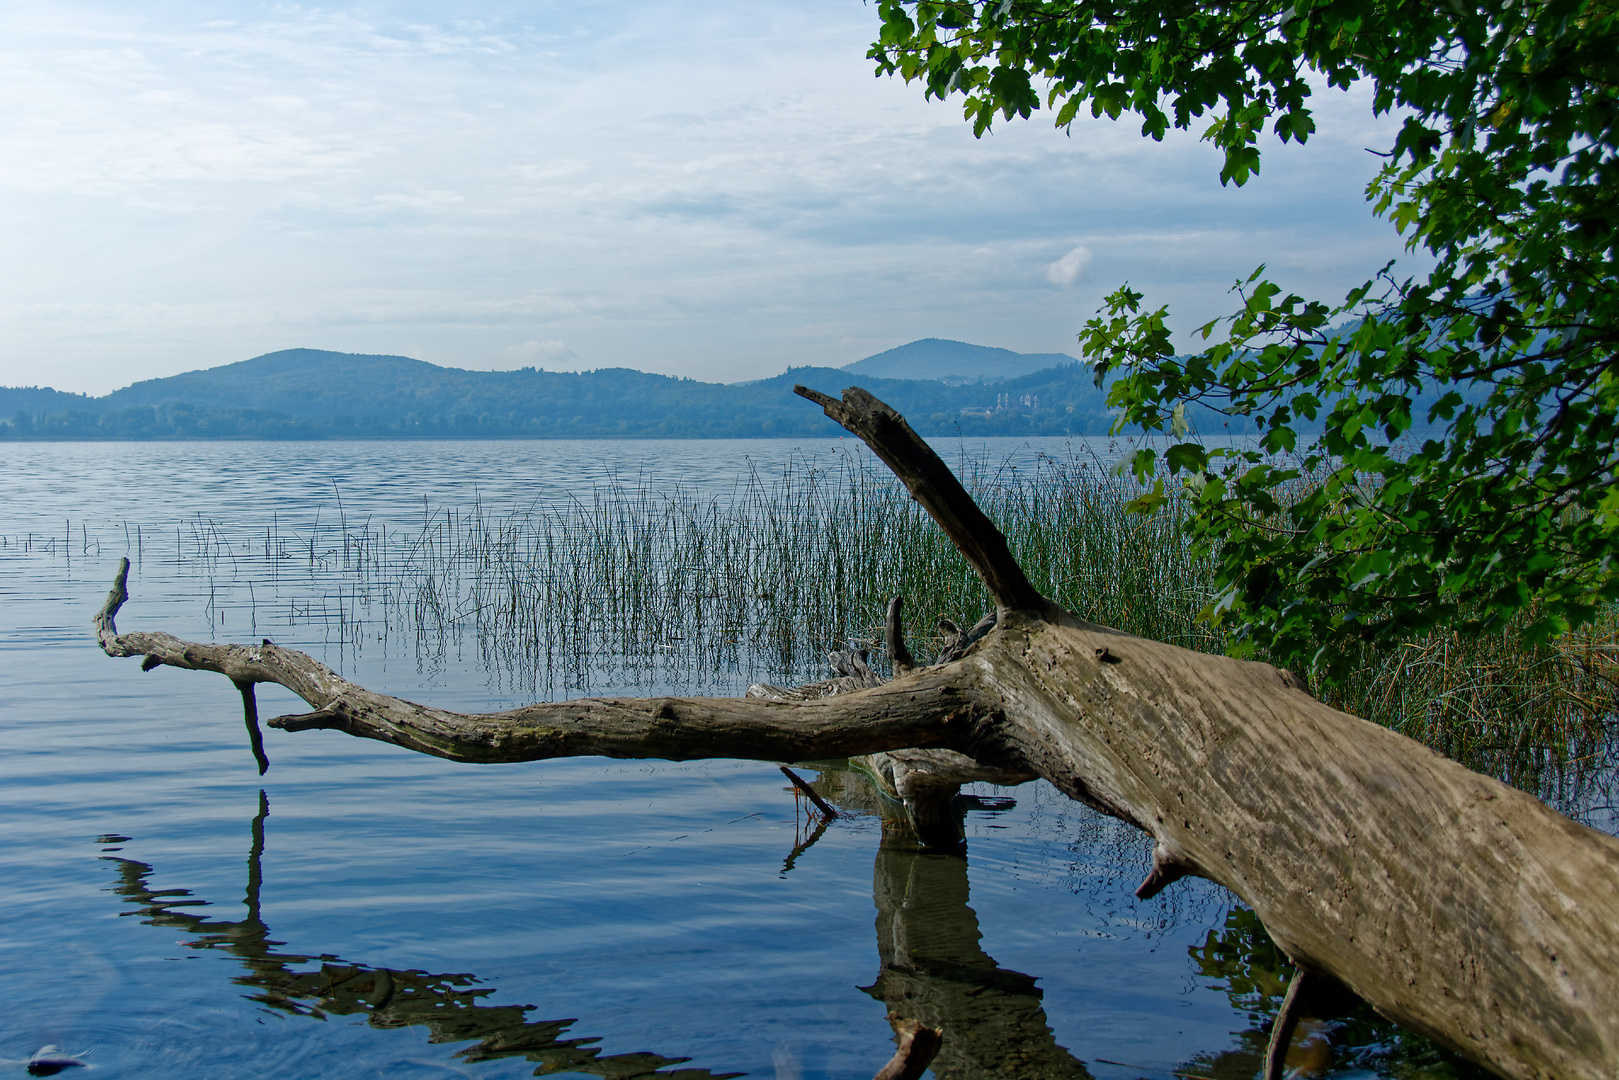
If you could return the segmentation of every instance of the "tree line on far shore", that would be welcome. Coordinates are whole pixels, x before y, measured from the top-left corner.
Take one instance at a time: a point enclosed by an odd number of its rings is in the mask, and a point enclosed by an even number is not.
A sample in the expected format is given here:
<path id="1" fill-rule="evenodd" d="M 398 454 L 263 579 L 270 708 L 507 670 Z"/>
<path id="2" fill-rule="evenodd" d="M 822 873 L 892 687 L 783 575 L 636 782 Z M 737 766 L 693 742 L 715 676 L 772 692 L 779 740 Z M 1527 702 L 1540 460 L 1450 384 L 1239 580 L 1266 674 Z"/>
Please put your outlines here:
<path id="1" fill-rule="evenodd" d="M 827 368 L 798 368 L 771 379 L 739 384 L 706 383 L 619 368 L 577 373 L 528 369 L 506 372 L 463 371 L 396 357 L 366 357 L 298 350 L 220 368 L 140 383 L 97 399 L 36 389 L 0 389 L 0 439 L 139 439 L 196 438 L 312 439 L 365 437 L 494 438 L 651 438 L 812 437 L 827 435 L 825 422 L 793 395 L 792 386 L 800 382 L 838 392 L 857 381 L 901 404 L 924 432 L 937 435 L 1105 435 L 1113 419 L 1088 367 L 1068 365 L 1009 380 L 951 385 L 943 381 L 874 379 Z M 1226 418 L 1210 415 L 1211 429 L 1221 429 Z"/>

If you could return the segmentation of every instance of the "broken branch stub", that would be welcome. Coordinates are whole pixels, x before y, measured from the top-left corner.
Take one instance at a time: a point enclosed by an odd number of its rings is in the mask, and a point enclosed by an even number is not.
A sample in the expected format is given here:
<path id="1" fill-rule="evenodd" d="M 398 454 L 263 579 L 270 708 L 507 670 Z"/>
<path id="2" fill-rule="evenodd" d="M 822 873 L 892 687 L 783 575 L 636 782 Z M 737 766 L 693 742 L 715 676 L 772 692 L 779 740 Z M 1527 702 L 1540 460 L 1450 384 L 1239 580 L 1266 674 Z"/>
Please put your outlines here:
<path id="1" fill-rule="evenodd" d="M 800 385 L 793 392 L 822 406 L 826 414 L 858 437 L 880 457 L 947 534 L 980 576 L 1001 609 L 1046 613 L 1053 605 L 1034 588 L 1010 552 L 1004 536 L 976 504 L 953 473 L 897 412 L 860 387 L 845 390 L 842 401 Z"/>
<path id="2" fill-rule="evenodd" d="M 326 727 L 461 761 L 517 761 L 576 755 L 685 759 L 705 756 L 791 761 L 883 754 L 911 769 L 910 749 L 955 751 L 973 767 L 1044 777 L 1065 793 L 1141 827 L 1161 851 L 1144 893 L 1190 873 L 1224 884 L 1253 908 L 1279 946 L 1301 967 L 1338 979 L 1385 1014 L 1512 1078 L 1612 1079 L 1619 1040 L 1619 841 L 1571 821 L 1525 794 L 1447 760 L 1408 738 L 1320 703 L 1292 675 L 1271 666 L 1200 653 L 1081 621 L 1039 596 L 1012 558 L 1005 541 L 936 456 L 890 408 L 856 388 L 839 400 L 805 391 L 884 459 L 973 564 L 1000 606 L 996 620 L 959 639 L 944 662 L 862 690 L 848 675 L 822 697 L 764 687 L 751 698 L 580 699 L 488 714 L 453 713 L 370 692 L 301 653 L 278 647 L 190 643 L 162 633 L 117 633 L 113 619 L 125 598 L 126 563 L 96 623 L 107 654 L 287 686 L 315 711 L 268 722 L 287 731 Z M 932 780 L 945 774 L 919 761 Z"/>
<path id="3" fill-rule="evenodd" d="M 875 1074 L 874 1080 L 919 1080 L 942 1046 L 942 1032 L 913 1020 L 900 1021 L 896 1033 L 899 1044 L 894 1055 L 886 1065 Z"/>
<path id="4" fill-rule="evenodd" d="M 903 597 L 894 595 L 889 602 L 885 616 L 884 637 L 885 646 L 890 656 L 892 675 L 897 678 L 910 673 L 918 666 L 905 641 L 902 616 L 903 604 Z"/>

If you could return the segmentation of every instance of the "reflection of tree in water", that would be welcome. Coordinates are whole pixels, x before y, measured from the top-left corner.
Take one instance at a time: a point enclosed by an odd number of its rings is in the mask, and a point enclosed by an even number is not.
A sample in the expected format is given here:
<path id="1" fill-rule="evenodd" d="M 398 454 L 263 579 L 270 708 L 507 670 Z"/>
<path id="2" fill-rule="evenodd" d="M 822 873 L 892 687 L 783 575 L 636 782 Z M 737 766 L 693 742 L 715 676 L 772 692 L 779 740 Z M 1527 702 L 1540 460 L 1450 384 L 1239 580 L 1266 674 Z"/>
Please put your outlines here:
<path id="1" fill-rule="evenodd" d="M 913 1019 L 943 1032 L 943 1044 L 930 1069 L 941 1080 L 1090 1080 L 1086 1066 L 1055 1041 L 1034 976 L 1002 968 L 982 949 L 978 917 L 969 904 L 968 862 L 963 852 L 942 853 L 926 850 L 908 830 L 903 820 L 862 774 L 851 769 L 822 769 L 817 786 L 840 807 L 874 814 L 883 819 L 883 833 L 874 868 L 874 900 L 877 908 L 876 933 L 881 971 L 865 992 L 886 1004 L 891 1024 Z M 1010 800 L 982 800 L 960 795 L 955 804 L 963 814 L 968 808 L 993 810 L 1012 805 Z"/>
<path id="2" fill-rule="evenodd" d="M 930 853 L 897 829 L 888 828 L 879 849 L 874 874 L 874 896 L 878 911 L 876 926 L 881 972 L 866 992 L 887 1004 L 891 1022 L 913 1019 L 944 1032 L 943 1045 L 931 1068 L 939 1080 L 1081 1080 L 1090 1076 L 1084 1065 L 1056 1042 L 1043 1009 L 1041 992 L 1032 976 L 1001 968 L 982 950 L 977 916 L 968 903 L 967 861 L 964 855 Z"/>
<path id="3" fill-rule="evenodd" d="M 839 804 L 883 817 L 883 836 L 874 874 L 878 946 L 883 970 L 867 992 L 887 1003 L 892 1023 L 911 1018 L 944 1031 L 944 1043 L 932 1067 L 940 1080 L 1077 1080 L 1090 1077 L 1086 1065 L 1055 1042 L 1034 977 L 1000 968 L 981 948 L 977 916 L 968 904 L 967 860 L 959 854 L 927 853 L 906 831 L 902 819 L 857 772 L 827 769 L 817 784 Z M 1292 1076 L 1374 1076 L 1407 1080 L 1483 1080 L 1492 1074 L 1383 1018 L 1347 989 L 1327 980 L 1307 1001 L 1286 1062 Z M 1295 970 L 1251 910 L 1235 904 L 1226 909 L 1223 927 L 1209 931 L 1204 945 L 1189 950 L 1199 974 L 1212 980 L 1251 1025 L 1235 1035 L 1235 1047 L 1196 1055 L 1174 1073 L 1152 1072 L 1197 1080 L 1253 1080 L 1263 1066 L 1270 1032 Z M 1144 869 L 1135 866 L 1141 847 L 1137 833 L 1109 819 L 1089 815 L 1061 830 L 1070 844 L 1076 834 L 1088 842 L 1072 846 L 1092 853 L 1070 866 L 1070 872 L 1105 883 L 1126 895 L 1125 878 Z M 1154 932 L 1191 914 L 1189 910 L 1162 910 L 1148 922 Z M 964 796 L 958 808 L 996 808 Z"/>
<path id="4" fill-rule="evenodd" d="M 941 1080 L 1090 1080 L 1086 1065 L 1055 1042 L 1034 977 L 999 967 L 983 950 L 977 916 L 970 906 L 966 857 L 929 851 L 917 843 L 859 773 L 825 768 L 816 785 L 840 807 L 875 813 L 885 820 L 873 874 L 880 972 L 866 992 L 886 1005 L 891 1024 L 914 1019 L 945 1034 L 931 1071 Z M 138 861 L 107 856 L 119 869 L 118 893 L 150 924 L 186 932 L 193 948 L 227 950 L 246 968 L 234 981 L 250 989 L 249 998 L 283 1012 L 305 1016 L 362 1015 L 377 1028 L 426 1027 L 433 1043 L 476 1042 L 456 1055 L 472 1062 L 519 1056 L 538 1063 L 536 1075 L 565 1072 L 621 1079 L 717 1080 L 744 1075 L 678 1067 L 688 1060 L 649 1052 L 603 1055 L 593 1039 L 566 1037 L 573 1020 L 530 1021 L 531 1007 L 483 1004 L 493 989 L 478 987 L 475 976 L 371 967 L 330 956 L 282 952 L 261 917 L 259 902 L 267 800 L 261 791 L 248 863 L 247 916 L 239 921 L 212 919 L 185 909 L 208 906 L 183 889 L 153 890 L 147 882 L 153 868 Z M 1300 1076 L 1371 1074 L 1402 1080 L 1485 1077 L 1489 1074 L 1383 1019 L 1348 991 L 1321 994 L 1308 1003 L 1287 1065 Z M 1192 954 L 1198 969 L 1250 1022 L 1231 1048 L 1192 1057 L 1176 1074 L 1213 1080 L 1252 1080 L 1263 1063 L 1268 1036 L 1293 970 L 1251 911 L 1238 905 Z M 822 834 L 819 827 L 789 858 L 786 870 Z"/>
<path id="5" fill-rule="evenodd" d="M 153 867 L 137 861 L 107 856 L 121 875 L 115 891 L 134 906 L 147 924 L 183 931 L 192 948 L 225 950 L 246 968 L 233 981 L 249 989 L 248 998 L 285 1013 L 315 1017 L 355 1014 L 377 1028 L 427 1027 L 433 1043 L 476 1042 L 457 1055 L 469 1061 L 518 1056 L 540 1063 L 536 1075 L 570 1071 L 622 1080 L 657 1077 L 672 1080 L 714 1080 L 743 1075 L 677 1067 L 687 1060 L 650 1053 L 603 1055 L 590 1038 L 566 1038 L 572 1020 L 533 1021 L 528 1007 L 483 1004 L 493 989 L 478 987 L 474 976 L 372 967 L 329 956 L 285 952 L 261 917 L 260 900 L 267 800 L 261 792 L 248 863 L 245 919 L 213 919 L 186 909 L 208 906 L 183 889 L 155 890 L 147 883 Z M 867 993 L 885 1003 L 892 1023 L 912 1018 L 945 1032 L 945 1045 L 931 1067 L 939 1080 L 1089 1080 L 1085 1066 L 1055 1043 L 1034 977 L 1001 968 L 981 948 L 977 916 L 968 905 L 967 863 L 963 855 L 929 853 L 896 824 L 888 825 L 878 852 L 874 875 L 880 974 Z M 863 809 L 876 798 L 870 789 L 838 802 Z M 844 795 L 855 795 L 863 780 L 846 773 Z"/>
<path id="6" fill-rule="evenodd" d="M 309 956 L 280 951 L 260 915 L 261 867 L 268 802 L 261 791 L 258 815 L 254 817 L 246 899 L 247 917 L 238 921 L 205 918 L 182 909 L 206 906 L 206 901 L 192 900 L 188 890 L 153 890 L 148 884 L 151 866 L 128 859 L 107 857 L 119 868 L 120 880 L 114 890 L 135 906 L 149 925 L 178 929 L 194 936 L 191 948 L 227 950 L 242 962 L 247 971 L 233 980 L 252 989 L 249 998 L 283 1012 L 320 1018 L 330 1015 L 363 1015 L 377 1028 L 427 1027 L 433 1043 L 478 1041 L 456 1055 L 472 1062 L 519 1056 L 539 1063 L 536 1076 L 566 1071 L 622 1080 L 656 1077 L 671 1080 L 719 1080 L 744 1074 L 674 1067 L 688 1060 L 650 1053 L 603 1055 L 592 1038 L 564 1038 L 573 1020 L 532 1021 L 526 1016 L 532 1007 L 487 1005 L 480 1001 L 494 990 L 476 987 L 474 976 L 370 967 L 327 955 Z"/>
<path id="7" fill-rule="evenodd" d="M 1303 1003 L 1302 1017 L 1285 1064 L 1299 1075 L 1315 1076 L 1360 1072 L 1402 1080 L 1485 1079 L 1493 1074 L 1382 1018 L 1349 990 L 1330 983 Z M 1271 940 L 1257 916 L 1245 907 L 1233 906 L 1222 928 L 1210 930 L 1204 945 L 1189 950 L 1202 975 L 1216 980 L 1213 986 L 1226 992 L 1234 1008 L 1247 1015 L 1250 1028 L 1236 1034 L 1239 1045 L 1216 1054 L 1198 1054 L 1184 1067 L 1184 1073 L 1220 1080 L 1252 1080 L 1263 1064 L 1271 1027 L 1279 1011 L 1294 970 L 1291 962 Z"/>

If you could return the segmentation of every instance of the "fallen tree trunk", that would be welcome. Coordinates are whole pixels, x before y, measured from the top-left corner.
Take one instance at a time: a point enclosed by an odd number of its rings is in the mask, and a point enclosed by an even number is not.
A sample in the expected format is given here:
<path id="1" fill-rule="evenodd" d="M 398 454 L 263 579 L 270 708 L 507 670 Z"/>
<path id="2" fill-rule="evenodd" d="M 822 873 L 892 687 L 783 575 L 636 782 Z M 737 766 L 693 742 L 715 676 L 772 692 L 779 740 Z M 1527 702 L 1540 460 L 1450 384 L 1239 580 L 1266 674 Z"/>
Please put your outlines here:
<path id="1" fill-rule="evenodd" d="M 125 598 L 126 562 L 96 623 L 106 653 L 227 675 L 243 688 L 250 728 L 257 728 L 251 686 L 262 681 L 287 686 L 313 711 L 271 719 L 268 726 L 290 731 L 329 728 L 456 760 L 492 763 L 580 755 L 682 759 L 709 756 L 785 761 L 944 749 L 1015 778 L 1038 774 L 1068 795 L 1141 827 L 1154 841 L 1154 870 L 1137 893 L 1146 898 L 1187 873 L 1222 883 L 1250 905 L 1301 971 L 1331 974 L 1387 1015 L 1510 1077 L 1612 1078 L 1619 1060 L 1619 841 L 1573 822 L 1521 792 L 1450 762 L 1410 739 L 1322 704 L 1293 676 L 1272 666 L 1188 651 L 1079 620 L 1035 591 L 996 530 L 948 470 L 893 410 L 858 388 L 837 399 L 799 388 L 876 452 L 936 519 L 982 577 L 999 607 L 994 625 L 964 636 L 960 657 L 911 671 L 908 653 L 895 680 L 857 690 L 853 674 L 819 697 L 801 690 L 747 698 L 582 699 L 475 716 L 431 708 L 359 688 L 304 654 L 271 645 L 199 645 L 159 633 L 118 633 L 113 620 Z M 927 763 L 912 756 L 913 814 L 934 815 L 951 788 L 948 768 L 929 786 Z"/>

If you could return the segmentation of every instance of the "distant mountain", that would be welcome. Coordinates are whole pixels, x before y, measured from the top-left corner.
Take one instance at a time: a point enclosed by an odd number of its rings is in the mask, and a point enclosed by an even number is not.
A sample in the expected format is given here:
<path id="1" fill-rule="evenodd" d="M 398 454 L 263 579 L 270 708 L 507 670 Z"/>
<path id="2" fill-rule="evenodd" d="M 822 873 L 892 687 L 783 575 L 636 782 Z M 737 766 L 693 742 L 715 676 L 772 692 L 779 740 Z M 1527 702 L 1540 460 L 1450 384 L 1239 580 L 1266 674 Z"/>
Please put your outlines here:
<path id="1" fill-rule="evenodd" d="M 860 384 L 898 409 L 924 434 L 1001 435 L 1103 434 L 1111 419 L 1088 370 L 1061 357 L 1062 365 L 994 382 L 949 383 L 935 378 L 899 379 L 846 369 L 800 368 L 769 379 L 727 386 L 618 368 L 567 374 L 527 369 L 496 372 L 446 368 L 410 358 L 292 349 L 214 368 L 140 382 L 97 399 L 40 389 L 1 391 L 0 438 L 318 438 L 373 437 L 591 438 L 828 437 L 842 433 L 820 411 L 791 392 L 797 382 L 834 394 Z"/>
<path id="2" fill-rule="evenodd" d="M 792 393 L 795 382 L 832 394 L 859 384 L 896 408 L 924 435 L 1103 435 L 1113 418 L 1090 367 L 1065 354 L 1028 354 L 940 339 L 923 339 L 838 368 L 802 367 L 768 379 L 732 384 L 707 383 L 620 368 L 586 372 L 474 371 L 440 366 L 407 357 L 289 349 L 222 366 L 143 381 L 98 398 L 37 387 L 0 388 L 0 439 L 599 438 L 832 437 L 841 433 L 819 411 Z M 1253 430 L 1246 421 L 1197 404 L 1187 411 L 1195 430 L 1205 435 L 1244 434 Z M 1432 388 L 1412 397 L 1417 434 L 1430 430 L 1426 414 L 1440 393 Z M 1481 384 L 1462 391 L 1471 402 L 1489 391 Z"/>
<path id="3" fill-rule="evenodd" d="M 100 399 L 105 410 L 183 402 L 198 408 L 252 408 L 308 417 L 327 417 L 349 413 L 400 413 L 426 405 L 431 408 L 475 385 L 479 376 L 495 373 L 463 371 L 401 356 L 354 354 L 302 348 L 279 351 L 223 366 L 134 383 Z"/>
<path id="4" fill-rule="evenodd" d="M 1005 349 L 971 344 L 952 340 L 929 338 L 919 340 L 865 358 L 843 367 L 842 371 L 854 374 L 894 379 L 921 380 L 942 380 L 955 383 L 1000 381 L 1029 375 L 1042 370 L 1079 363 L 1077 359 L 1062 353 L 1022 354 Z"/>

